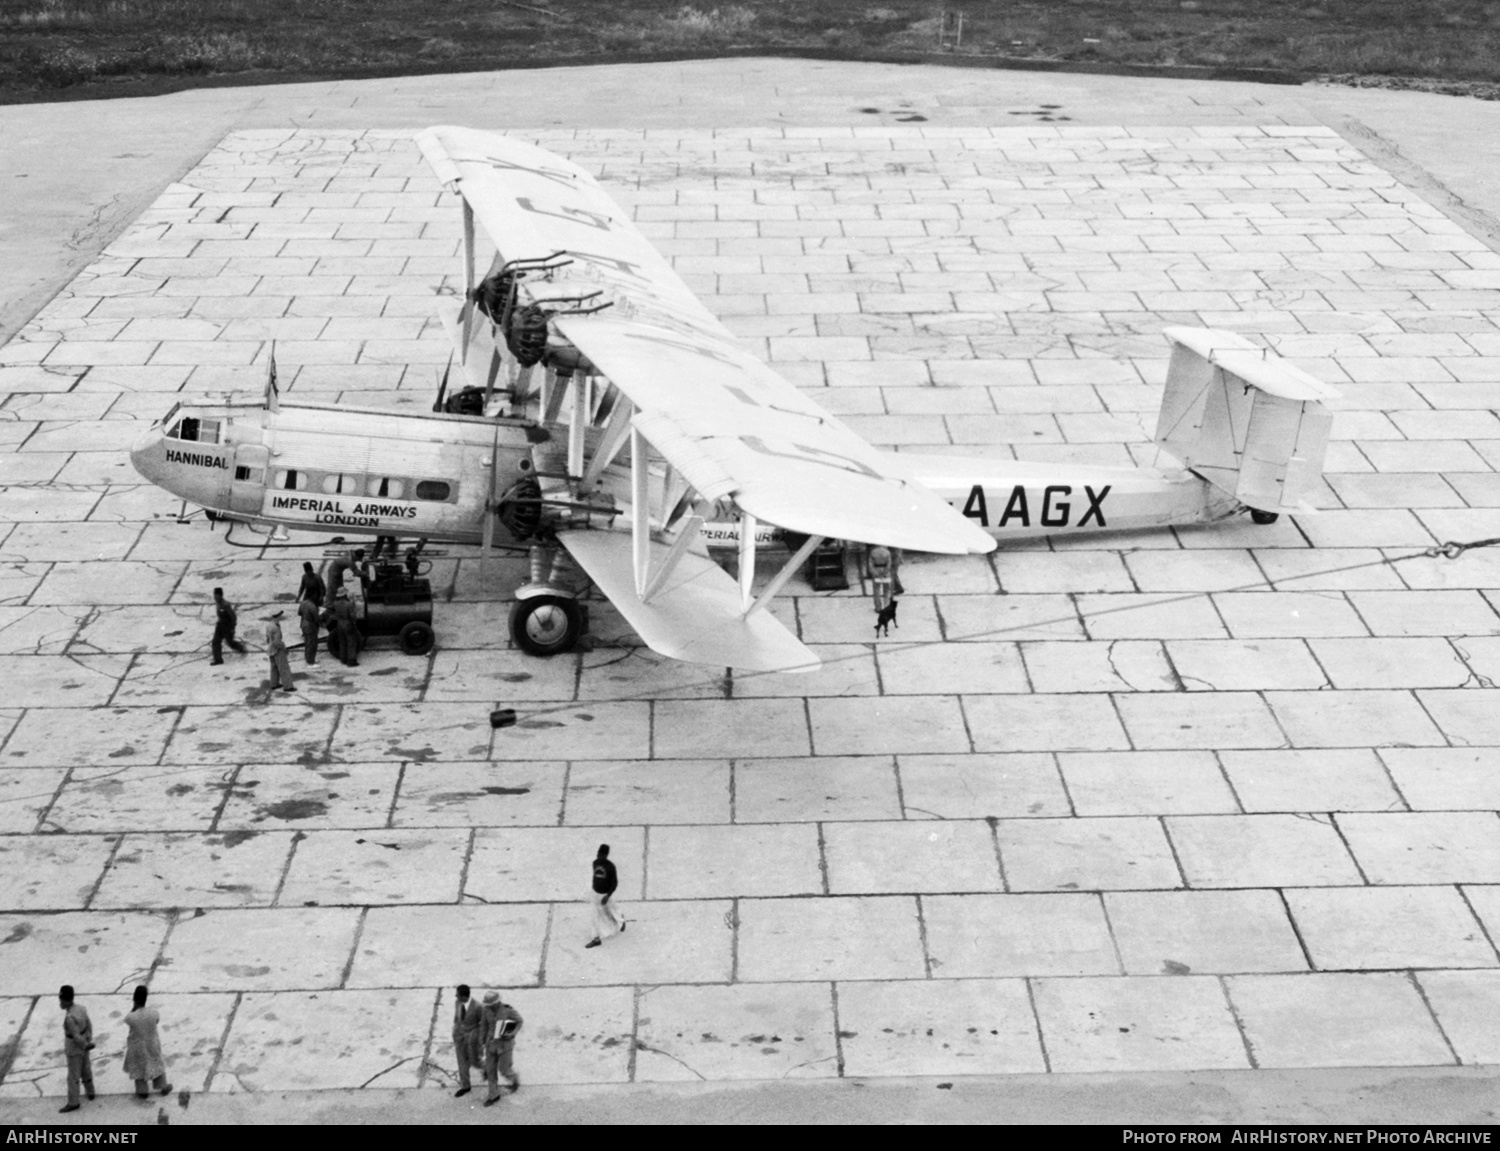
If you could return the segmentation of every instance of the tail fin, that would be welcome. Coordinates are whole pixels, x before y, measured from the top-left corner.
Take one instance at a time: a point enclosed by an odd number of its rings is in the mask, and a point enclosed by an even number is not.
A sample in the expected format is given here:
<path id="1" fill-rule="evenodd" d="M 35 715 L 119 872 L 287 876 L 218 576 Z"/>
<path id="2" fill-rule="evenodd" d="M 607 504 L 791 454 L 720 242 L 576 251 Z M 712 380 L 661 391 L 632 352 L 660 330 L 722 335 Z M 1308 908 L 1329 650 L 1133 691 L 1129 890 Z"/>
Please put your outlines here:
<path id="1" fill-rule="evenodd" d="M 1171 326 L 1164 333 L 1172 343 L 1172 354 L 1154 441 L 1195 473 L 1252 509 L 1265 512 L 1311 510 L 1306 501 L 1320 483 L 1332 417 L 1321 401 L 1339 396 L 1338 392 L 1233 332 Z"/>

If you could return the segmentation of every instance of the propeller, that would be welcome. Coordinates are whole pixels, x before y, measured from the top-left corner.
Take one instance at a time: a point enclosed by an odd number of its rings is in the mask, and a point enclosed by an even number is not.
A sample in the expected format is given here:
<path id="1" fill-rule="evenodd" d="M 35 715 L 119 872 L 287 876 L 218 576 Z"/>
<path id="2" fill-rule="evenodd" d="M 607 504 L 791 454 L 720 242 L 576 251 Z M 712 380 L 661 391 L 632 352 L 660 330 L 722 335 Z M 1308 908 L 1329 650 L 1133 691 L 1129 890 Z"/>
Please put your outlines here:
<path id="1" fill-rule="evenodd" d="M 464 267 L 465 279 L 464 300 L 461 310 L 461 321 L 462 329 L 460 354 L 466 364 L 476 303 L 474 298 L 475 290 L 475 222 L 473 208 L 465 197 L 462 202 L 463 215 Z"/>
<path id="2" fill-rule="evenodd" d="M 432 411 L 437 412 L 443 411 L 443 403 L 448 386 L 453 359 L 451 352 L 441 377 L 436 398 Z"/>
<path id="3" fill-rule="evenodd" d="M 482 545 L 481 568 L 482 573 L 488 566 L 493 545 L 494 528 L 498 506 L 499 466 L 498 448 L 501 426 L 497 420 L 492 448 L 490 489 L 485 504 L 485 513 L 482 528 Z"/>

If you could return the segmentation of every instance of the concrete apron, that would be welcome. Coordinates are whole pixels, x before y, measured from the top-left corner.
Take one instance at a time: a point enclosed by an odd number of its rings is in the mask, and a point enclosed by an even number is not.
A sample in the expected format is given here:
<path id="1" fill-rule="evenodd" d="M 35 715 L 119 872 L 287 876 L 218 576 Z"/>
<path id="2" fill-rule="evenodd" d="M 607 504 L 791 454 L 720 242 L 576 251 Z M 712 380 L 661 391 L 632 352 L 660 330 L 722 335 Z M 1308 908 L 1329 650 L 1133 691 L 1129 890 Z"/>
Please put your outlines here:
<path id="1" fill-rule="evenodd" d="M 926 129 L 964 125 L 1027 126 L 1047 116 L 1072 125 L 1323 124 L 1334 129 L 1475 234 L 1500 244 L 1500 103 L 1420 93 L 1183 80 L 753 58 L 198 90 L 157 97 L 0 107 L 0 182 L 5 206 L 0 215 L 0 341 L 7 340 L 155 199 L 231 130 L 274 127 L 413 128 L 448 122 L 495 129 L 575 127 L 645 129 L 923 124 Z"/>
<path id="2" fill-rule="evenodd" d="M 526 1088 L 486 1109 L 482 1082 L 466 1099 L 455 1099 L 445 1090 L 356 1090 L 207 1094 L 184 1101 L 177 1095 L 140 1104 L 129 1096 L 104 1096 L 68 1118 L 72 1124 L 144 1125 L 525 1123 L 530 1124 L 870 1124 L 1044 1124 L 1048 1123 L 1174 1125 L 1290 1123 L 1417 1126 L 1493 1124 L 1500 1069 L 1352 1069 L 1329 1070 L 1027 1075 L 949 1079 L 853 1079 L 834 1081 L 763 1081 Z M 2 1103 L 0 1123 L 37 1122 L 36 1108 Z M 61 1122 L 49 1113 L 42 1122 Z"/>

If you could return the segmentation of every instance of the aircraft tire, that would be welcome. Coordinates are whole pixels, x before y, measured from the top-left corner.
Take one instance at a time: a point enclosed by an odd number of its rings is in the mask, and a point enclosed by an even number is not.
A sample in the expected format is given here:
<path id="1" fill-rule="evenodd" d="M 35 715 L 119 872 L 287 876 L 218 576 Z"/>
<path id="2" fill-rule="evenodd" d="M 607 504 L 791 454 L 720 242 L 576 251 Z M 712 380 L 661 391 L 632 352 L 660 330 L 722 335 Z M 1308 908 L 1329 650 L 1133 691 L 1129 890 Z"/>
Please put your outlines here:
<path id="1" fill-rule="evenodd" d="M 509 623 L 511 637 L 516 646 L 531 655 L 549 657 L 572 649 L 583 631 L 583 614 L 576 600 L 566 597 L 540 595 L 517 601 L 510 610 Z"/>
<path id="2" fill-rule="evenodd" d="M 423 655 L 433 649 L 434 635 L 431 627 L 420 621 L 412 621 L 405 624 L 399 633 L 399 641 L 403 653 L 414 656 Z"/>
<path id="3" fill-rule="evenodd" d="M 1262 511 L 1255 509 L 1251 509 L 1251 516 L 1252 522 L 1258 525 L 1267 525 L 1274 524 L 1279 518 L 1279 513 Z"/>

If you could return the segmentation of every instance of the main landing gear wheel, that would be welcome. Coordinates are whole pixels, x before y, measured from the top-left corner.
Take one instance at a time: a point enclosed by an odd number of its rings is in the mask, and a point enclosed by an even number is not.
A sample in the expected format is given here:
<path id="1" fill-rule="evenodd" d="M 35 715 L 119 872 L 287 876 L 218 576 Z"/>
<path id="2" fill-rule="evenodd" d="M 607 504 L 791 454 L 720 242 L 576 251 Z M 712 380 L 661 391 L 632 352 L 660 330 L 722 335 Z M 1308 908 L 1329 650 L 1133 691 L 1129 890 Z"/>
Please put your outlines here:
<path id="1" fill-rule="evenodd" d="M 582 610 L 573 598 L 541 595 L 519 600 L 513 605 L 509 618 L 510 633 L 515 644 L 528 654 L 546 657 L 566 652 L 574 646 L 582 633 L 583 623 Z"/>
<path id="2" fill-rule="evenodd" d="M 1279 513 L 1251 509 L 1250 515 L 1253 523 L 1260 525 L 1267 525 L 1274 524 L 1279 518 Z"/>

